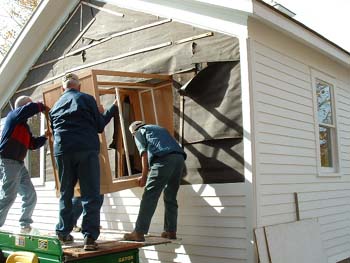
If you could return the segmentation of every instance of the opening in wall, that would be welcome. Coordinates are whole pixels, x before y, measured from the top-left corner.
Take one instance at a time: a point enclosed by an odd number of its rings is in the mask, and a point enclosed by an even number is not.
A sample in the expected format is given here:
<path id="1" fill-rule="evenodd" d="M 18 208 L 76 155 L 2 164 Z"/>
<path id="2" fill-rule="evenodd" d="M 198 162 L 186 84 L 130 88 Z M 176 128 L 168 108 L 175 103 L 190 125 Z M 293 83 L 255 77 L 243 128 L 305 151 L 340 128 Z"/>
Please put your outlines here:
<path id="1" fill-rule="evenodd" d="M 28 150 L 27 155 L 25 159 L 25 164 L 31 177 L 32 181 L 34 185 L 44 185 L 45 169 L 45 159 L 46 145 L 36 150 Z M 28 124 L 33 135 L 34 136 L 39 136 L 44 134 L 45 128 L 45 118 L 43 114 L 38 114 L 28 119 Z"/>

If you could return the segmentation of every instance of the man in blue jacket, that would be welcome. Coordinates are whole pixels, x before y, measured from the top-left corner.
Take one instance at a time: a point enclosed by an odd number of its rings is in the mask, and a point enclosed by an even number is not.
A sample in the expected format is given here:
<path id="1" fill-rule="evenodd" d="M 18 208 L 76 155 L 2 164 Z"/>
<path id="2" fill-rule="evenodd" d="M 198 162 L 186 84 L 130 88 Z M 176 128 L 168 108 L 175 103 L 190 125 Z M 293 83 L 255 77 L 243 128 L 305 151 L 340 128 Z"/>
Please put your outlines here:
<path id="1" fill-rule="evenodd" d="M 145 240 L 144 235 L 148 233 L 152 217 L 155 211 L 160 194 L 164 189 L 164 203 L 165 207 L 164 226 L 164 232 L 160 235 L 165 238 L 176 239 L 178 209 L 177 198 L 177 194 L 179 187 L 184 166 L 184 162 L 186 155 L 184 151 L 166 129 L 157 125 L 147 125 L 141 121 L 135 121 L 128 127 L 134 137 L 137 148 L 141 157 L 142 169 L 142 174 L 139 178 L 139 187 L 145 187 L 135 228 L 133 232 L 124 235 L 125 240 L 141 242 Z"/>
<path id="2" fill-rule="evenodd" d="M 72 198 L 74 194 L 74 187 L 79 179 L 83 210 L 82 227 L 82 233 L 84 236 L 84 250 L 96 250 L 97 246 L 96 241 L 100 233 L 100 210 L 103 200 L 100 196 L 100 174 L 99 155 L 100 145 L 98 133 L 102 133 L 105 127 L 117 111 L 116 100 L 110 108 L 103 113 L 103 110 L 98 107 L 94 98 L 90 95 L 80 92 L 80 83 L 77 75 L 70 73 L 63 76 L 62 83 L 64 92 L 49 112 L 54 141 L 54 154 L 60 182 L 59 218 L 59 222 L 56 227 L 56 233 L 60 241 L 67 243 L 73 242 L 73 236 L 70 234 L 74 225 L 72 206 Z"/>
<path id="3" fill-rule="evenodd" d="M 28 150 L 33 150 L 37 149 L 45 144 L 46 140 L 45 136 L 34 137 L 31 132 L 27 123 L 27 119 L 44 110 L 44 105 L 39 102 L 32 102 L 31 98 L 27 96 L 21 96 L 16 99 L 15 105 L 15 109 L 8 113 L 1 136 L 0 145 L 0 177 L 2 180 L 2 185 L 0 191 L 0 228 L 4 224 L 9 210 L 15 200 L 18 193 L 22 198 L 22 205 L 21 216 L 19 220 L 22 233 L 29 233 L 31 230 L 32 216 L 37 200 L 35 189 L 32 183 L 27 169 L 24 164 L 24 159 Z"/>

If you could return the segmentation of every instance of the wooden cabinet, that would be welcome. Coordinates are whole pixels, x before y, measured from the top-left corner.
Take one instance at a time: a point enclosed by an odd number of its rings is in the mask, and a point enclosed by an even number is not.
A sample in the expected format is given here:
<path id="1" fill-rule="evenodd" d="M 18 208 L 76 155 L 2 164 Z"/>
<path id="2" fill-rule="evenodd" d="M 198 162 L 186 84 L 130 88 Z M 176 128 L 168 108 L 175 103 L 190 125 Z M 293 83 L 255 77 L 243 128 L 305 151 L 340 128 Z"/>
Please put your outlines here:
<path id="1" fill-rule="evenodd" d="M 98 105 L 101 105 L 101 96 L 113 96 L 110 101 L 118 99 L 119 112 L 109 126 L 113 134 L 112 143 L 107 146 L 106 132 L 99 135 L 100 141 L 100 160 L 101 194 L 109 193 L 138 186 L 137 185 L 137 178 L 140 174 L 141 170 L 141 164 L 139 155 L 128 128 L 130 123 L 136 120 L 142 120 L 149 124 L 158 124 L 168 129 L 171 134 L 174 134 L 173 113 L 172 76 L 166 75 L 150 74 L 100 70 L 92 70 L 82 74 L 78 74 L 81 84 L 81 91 L 90 94 L 95 98 Z M 63 92 L 61 83 L 57 83 L 43 89 L 43 98 L 45 104 L 50 110 Z M 54 172 L 57 193 L 59 193 L 59 182 L 53 154 L 53 139 L 50 134 L 49 139 L 49 144 Z M 47 111 L 46 112 L 47 126 L 52 135 Z M 76 185 L 76 194 L 79 195 L 79 185 Z"/>

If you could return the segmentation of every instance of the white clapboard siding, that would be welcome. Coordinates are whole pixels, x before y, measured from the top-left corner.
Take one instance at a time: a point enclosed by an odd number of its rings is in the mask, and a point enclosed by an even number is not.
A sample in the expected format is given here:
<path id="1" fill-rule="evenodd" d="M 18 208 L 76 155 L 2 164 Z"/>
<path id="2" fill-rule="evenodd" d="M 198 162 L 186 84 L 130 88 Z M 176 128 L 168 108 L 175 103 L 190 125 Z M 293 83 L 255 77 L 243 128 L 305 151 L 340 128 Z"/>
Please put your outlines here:
<path id="1" fill-rule="evenodd" d="M 323 244 L 330 262 L 334 262 L 332 258 L 337 258 L 337 254 L 346 255 L 343 259 L 350 256 L 350 191 L 341 190 L 343 191 L 334 191 L 307 193 L 298 193 L 298 197 L 300 214 L 300 219 L 313 218 L 318 218 L 321 228 Z"/>
<path id="2" fill-rule="evenodd" d="M 254 118 L 256 150 L 256 169 L 258 201 L 258 227 L 294 221 L 296 221 L 296 208 L 294 192 L 298 192 L 300 215 L 301 219 L 312 218 L 317 218 L 321 225 L 321 233 L 323 245 L 328 258 L 328 262 L 336 262 L 350 256 L 350 114 L 350 87 L 348 83 L 337 79 L 336 91 L 336 114 L 338 129 L 341 165 L 341 176 L 333 177 L 318 177 L 317 162 L 317 147 L 315 130 L 311 66 L 297 60 L 285 53 L 269 47 L 257 41 L 253 41 L 252 55 L 254 74 Z"/>
<path id="3" fill-rule="evenodd" d="M 245 184 L 221 184 L 219 185 L 207 185 L 181 186 L 178 198 L 179 205 L 178 228 L 178 235 L 181 239 L 181 245 L 176 245 L 156 246 L 155 249 L 144 248 L 140 254 L 143 262 L 157 262 L 157 260 L 164 262 L 245 262 L 247 255 L 247 218 L 245 188 Z M 138 210 L 138 203 L 132 198 L 140 198 L 142 192 L 138 189 L 133 189 L 107 195 L 106 199 L 112 199 L 114 203 L 108 206 L 108 201 L 104 203 L 103 210 L 108 212 L 105 216 L 107 217 L 112 216 L 108 220 L 118 220 L 119 229 L 127 231 L 132 230 L 136 221 Z M 152 220 L 150 231 L 153 234 L 159 234 L 163 229 L 163 215 L 164 211 L 163 202 L 161 197 L 155 214 Z M 124 206 L 116 206 L 117 203 Z M 106 222 L 109 224 L 114 222 Z"/>
<path id="4" fill-rule="evenodd" d="M 178 198 L 179 207 L 178 226 L 178 236 L 182 241 L 171 244 L 143 248 L 140 252 L 141 262 L 203 262 L 240 263 L 247 262 L 249 241 L 248 236 L 248 220 L 246 187 L 245 182 L 235 184 L 197 185 L 180 187 Z M 142 189 L 136 188 L 118 192 L 106 194 L 101 212 L 101 226 L 105 230 L 133 231 L 138 213 Z M 33 227 L 37 229 L 42 233 L 53 233 L 58 219 L 58 201 L 54 188 L 53 182 L 49 182 L 44 186 L 37 187 L 38 202 L 33 217 L 34 222 Z M 9 213 L 4 229 L 14 231 L 18 230 L 18 221 L 21 205 L 20 198 L 17 198 Z M 151 234 L 159 235 L 163 230 L 163 218 L 164 210 L 162 196 L 153 219 L 150 230 Z"/>

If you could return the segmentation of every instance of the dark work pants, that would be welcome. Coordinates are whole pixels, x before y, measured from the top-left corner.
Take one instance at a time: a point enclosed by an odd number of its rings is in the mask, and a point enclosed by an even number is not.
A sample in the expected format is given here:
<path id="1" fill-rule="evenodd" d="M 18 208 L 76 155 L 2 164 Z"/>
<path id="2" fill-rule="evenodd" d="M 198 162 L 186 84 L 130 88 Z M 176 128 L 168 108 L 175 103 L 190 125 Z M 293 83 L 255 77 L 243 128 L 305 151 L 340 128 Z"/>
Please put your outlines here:
<path id="1" fill-rule="evenodd" d="M 61 155 L 55 157 L 59 176 L 60 184 L 59 217 L 59 222 L 56 227 L 56 233 L 59 235 L 66 236 L 72 231 L 74 224 L 74 219 L 72 205 L 72 200 L 74 193 L 74 187 L 77 181 L 79 180 L 81 194 L 81 203 L 83 208 L 82 231 L 84 237 L 90 237 L 96 240 L 100 233 L 100 210 L 103 200 L 100 195 L 100 169 L 98 153 L 97 151 L 88 151 L 86 152 L 69 153 Z"/>
<path id="2" fill-rule="evenodd" d="M 136 232 L 140 232 L 146 234 L 148 232 L 153 215 L 157 206 L 158 200 L 163 190 L 164 204 L 165 208 L 164 223 L 164 231 L 171 232 L 177 232 L 177 220 L 178 212 L 177 195 L 184 165 L 184 157 L 180 154 L 170 154 L 156 159 L 151 165 L 141 202 L 135 229 Z"/>

